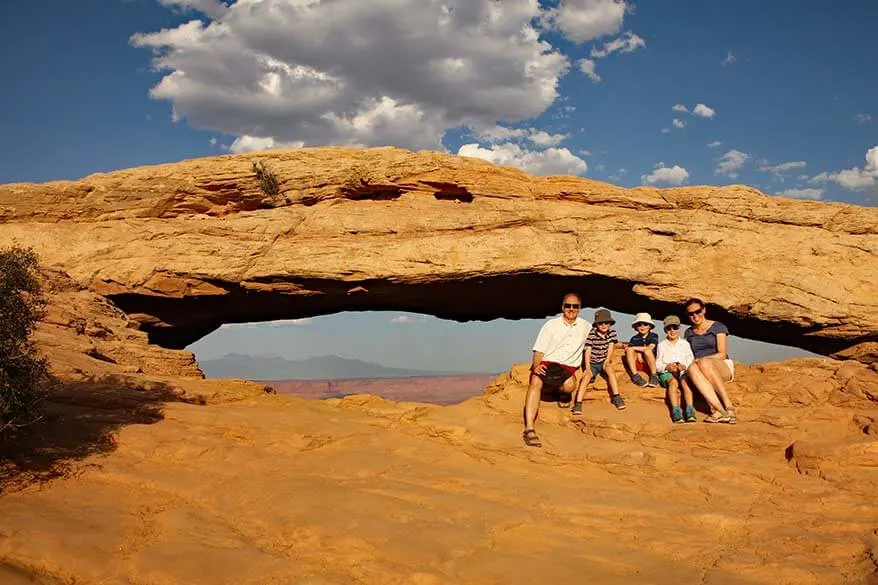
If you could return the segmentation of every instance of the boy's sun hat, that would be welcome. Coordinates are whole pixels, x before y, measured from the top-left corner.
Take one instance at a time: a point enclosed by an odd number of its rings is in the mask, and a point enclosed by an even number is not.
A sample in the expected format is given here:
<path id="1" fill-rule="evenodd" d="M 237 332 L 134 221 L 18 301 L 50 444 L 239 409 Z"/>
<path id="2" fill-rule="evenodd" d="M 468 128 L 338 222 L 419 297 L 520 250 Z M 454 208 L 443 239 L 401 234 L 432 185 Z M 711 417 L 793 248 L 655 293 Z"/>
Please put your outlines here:
<path id="1" fill-rule="evenodd" d="M 663 327 L 667 327 L 670 325 L 676 325 L 680 327 L 681 323 L 680 318 L 675 315 L 668 315 L 663 321 Z"/>
<path id="2" fill-rule="evenodd" d="M 611 314 L 609 310 L 604 309 L 600 309 L 595 312 L 594 319 L 594 324 L 598 324 L 603 322 L 607 322 L 611 324 L 611 325 L 615 324 L 615 320 L 613 319 Z"/>
<path id="3" fill-rule="evenodd" d="M 655 327 L 652 321 L 651 316 L 647 313 L 643 312 L 635 315 L 634 320 L 632 324 L 632 328 L 636 328 L 637 325 L 641 323 L 649 325 L 652 330 Z"/>

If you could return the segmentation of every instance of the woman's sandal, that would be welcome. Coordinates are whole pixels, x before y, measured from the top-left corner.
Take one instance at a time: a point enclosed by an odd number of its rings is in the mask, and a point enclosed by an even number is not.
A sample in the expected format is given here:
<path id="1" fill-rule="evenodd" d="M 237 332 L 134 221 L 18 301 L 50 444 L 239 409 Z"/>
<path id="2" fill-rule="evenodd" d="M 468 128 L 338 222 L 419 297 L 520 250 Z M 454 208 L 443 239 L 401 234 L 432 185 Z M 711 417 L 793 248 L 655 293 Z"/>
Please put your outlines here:
<path id="1" fill-rule="evenodd" d="M 727 423 L 731 420 L 728 414 L 722 411 L 716 411 L 711 414 L 702 421 L 708 423 Z"/>
<path id="2" fill-rule="evenodd" d="M 542 444 L 534 429 L 524 430 L 522 437 L 526 445 L 532 447 L 542 447 Z"/>
<path id="3" fill-rule="evenodd" d="M 728 408 L 726 411 L 728 416 L 728 420 L 726 422 L 729 424 L 736 424 L 737 422 L 735 411 L 733 408 Z"/>

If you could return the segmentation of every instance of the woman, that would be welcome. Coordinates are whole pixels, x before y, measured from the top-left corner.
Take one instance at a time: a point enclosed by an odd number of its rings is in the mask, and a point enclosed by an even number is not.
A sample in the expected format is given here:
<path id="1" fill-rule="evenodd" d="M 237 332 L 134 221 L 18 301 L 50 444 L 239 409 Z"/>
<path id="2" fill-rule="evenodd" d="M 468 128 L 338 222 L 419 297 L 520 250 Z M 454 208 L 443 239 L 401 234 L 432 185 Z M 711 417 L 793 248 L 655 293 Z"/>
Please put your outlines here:
<path id="1" fill-rule="evenodd" d="M 728 328 L 723 324 L 706 318 L 706 310 L 704 302 L 697 298 L 691 298 L 685 304 L 685 310 L 692 324 L 685 332 L 685 338 L 690 344 L 696 360 L 687 370 L 687 375 L 709 404 L 712 413 L 704 421 L 710 423 L 737 423 L 734 407 L 728 395 L 725 384 L 734 378 L 734 364 L 728 356 L 727 348 Z"/>

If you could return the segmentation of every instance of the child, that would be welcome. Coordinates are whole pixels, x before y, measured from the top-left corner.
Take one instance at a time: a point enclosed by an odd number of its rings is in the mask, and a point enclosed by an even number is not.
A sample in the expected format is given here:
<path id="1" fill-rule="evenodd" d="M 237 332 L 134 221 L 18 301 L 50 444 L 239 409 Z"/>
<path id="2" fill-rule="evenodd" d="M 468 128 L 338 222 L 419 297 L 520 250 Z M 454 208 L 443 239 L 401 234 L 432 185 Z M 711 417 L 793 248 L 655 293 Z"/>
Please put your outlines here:
<path id="1" fill-rule="evenodd" d="M 617 335 L 612 326 L 615 322 L 608 310 L 602 309 L 596 311 L 594 319 L 594 326 L 589 333 L 585 342 L 584 363 L 585 367 L 576 392 L 572 414 L 577 416 L 582 414 L 582 401 L 585 390 L 590 381 L 600 374 L 607 380 L 612 403 L 617 409 L 621 410 L 625 408 L 625 403 L 619 393 L 617 381 L 611 362 L 614 347 L 617 342 Z"/>
<path id="2" fill-rule="evenodd" d="M 654 326 L 651 317 L 648 313 L 637 313 L 632 326 L 636 332 L 630 341 L 625 353 L 626 363 L 629 369 L 632 382 L 640 387 L 650 386 L 654 387 L 659 386 L 658 371 L 655 358 L 657 346 L 659 342 L 657 334 L 653 332 Z M 649 377 L 647 381 L 639 372 L 645 372 Z"/>
<path id="3" fill-rule="evenodd" d="M 656 367 L 659 371 L 659 379 L 661 386 L 667 389 L 667 398 L 672 408 L 672 423 L 696 422 L 692 393 L 686 373 L 686 369 L 693 363 L 694 357 L 691 347 L 687 341 L 679 338 L 680 320 L 675 314 L 665 317 L 663 323 L 666 339 L 659 343 L 657 349 Z M 685 416 L 680 407 L 680 387 L 682 387 L 685 409 Z"/>

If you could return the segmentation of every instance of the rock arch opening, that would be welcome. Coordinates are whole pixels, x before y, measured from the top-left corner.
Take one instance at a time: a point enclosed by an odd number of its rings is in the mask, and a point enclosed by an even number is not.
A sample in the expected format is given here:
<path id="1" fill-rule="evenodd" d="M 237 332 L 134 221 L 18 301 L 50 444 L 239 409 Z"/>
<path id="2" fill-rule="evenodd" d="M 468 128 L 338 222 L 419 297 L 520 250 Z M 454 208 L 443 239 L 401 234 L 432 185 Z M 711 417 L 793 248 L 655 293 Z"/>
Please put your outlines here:
<path id="1" fill-rule="evenodd" d="M 107 296 L 147 332 L 151 342 L 167 348 L 182 349 L 226 324 L 309 318 L 349 311 L 399 311 L 423 314 L 460 322 L 500 319 L 542 319 L 557 312 L 559 300 L 567 291 L 579 292 L 586 307 L 606 307 L 626 315 L 647 310 L 657 319 L 668 314 L 684 315 L 680 304 L 650 298 L 630 282 L 599 275 L 561 276 L 522 271 L 518 273 L 499 276 L 464 276 L 438 281 L 420 281 L 416 279 L 374 279 L 355 281 L 324 278 L 289 278 L 280 283 L 275 279 L 257 280 L 233 286 L 228 283 L 211 283 L 221 294 L 164 297 L 126 292 Z M 850 346 L 852 341 L 812 335 L 819 327 L 761 320 L 751 316 L 746 307 L 725 308 L 706 299 L 710 318 L 724 322 L 737 337 L 797 348 L 825 356 Z"/>

